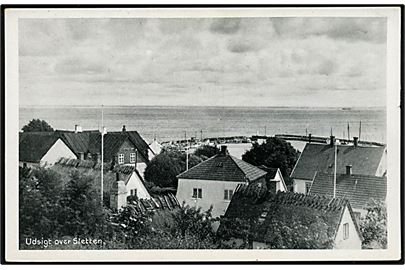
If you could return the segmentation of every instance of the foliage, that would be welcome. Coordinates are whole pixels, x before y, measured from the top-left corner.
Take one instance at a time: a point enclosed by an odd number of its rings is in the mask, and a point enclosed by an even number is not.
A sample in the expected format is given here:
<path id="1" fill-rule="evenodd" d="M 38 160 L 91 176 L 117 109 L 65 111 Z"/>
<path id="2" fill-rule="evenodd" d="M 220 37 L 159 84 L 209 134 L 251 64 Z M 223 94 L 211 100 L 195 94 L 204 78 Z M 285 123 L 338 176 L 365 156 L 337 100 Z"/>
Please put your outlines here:
<path id="1" fill-rule="evenodd" d="M 362 244 L 364 248 L 368 248 L 387 249 L 387 215 L 385 203 L 371 199 L 367 204 L 365 208 L 367 211 L 367 215 L 360 220 L 360 229 L 363 239 Z"/>
<path id="2" fill-rule="evenodd" d="M 46 131 L 54 131 L 54 130 L 46 121 L 38 119 L 32 119 L 31 121 L 22 128 L 23 132 L 29 132 Z"/>
<path id="3" fill-rule="evenodd" d="M 275 168 L 279 168 L 287 185 L 289 186 L 292 184 L 289 176 L 297 161 L 300 153 L 298 150 L 294 149 L 292 145 L 284 140 L 274 137 L 270 137 L 262 144 L 254 143 L 251 149 L 246 152 L 241 159 L 251 164 L 256 166 L 263 165 Z"/>
<path id="4" fill-rule="evenodd" d="M 58 202 L 57 196 L 62 189 L 58 183 L 58 174 L 43 169 L 33 172 L 28 168 L 19 168 L 19 169 L 19 218 L 19 229 L 21 238 L 32 237 L 52 237 L 58 229 L 59 225 L 55 217 L 59 211 L 60 208 Z"/>
<path id="5" fill-rule="evenodd" d="M 93 178 L 86 175 L 82 175 L 76 170 L 72 171 L 66 186 L 61 186 L 59 182 L 60 176 L 51 169 L 40 169 L 32 170 L 25 168 L 20 168 L 20 248 L 25 249 L 209 249 L 218 248 L 214 234 L 211 228 L 212 224 L 215 220 L 211 216 L 211 209 L 205 212 L 200 209 L 191 208 L 185 205 L 168 213 L 168 208 L 159 216 L 166 215 L 163 219 L 172 222 L 154 223 L 153 218 L 159 213 L 148 211 L 141 213 L 136 206 L 130 203 L 119 211 L 112 211 L 102 207 L 99 195 L 92 184 Z M 29 245 L 25 243 L 25 237 L 51 239 L 72 239 L 78 237 L 82 238 L 102 239 L 104 243 L 95 245 L 72 244 L 47 246 L 41 245 Z"/>
<path id="6" fill-rule="evenodd" d="M 216 219 L 212 218 L 212 207 L 203 213 L 200 208 L 190 207 L 183 203 L 179 210 L 174 213 L 173 216 L 174 225 L 173 226 L 174 234 L 177 235 L 178 234 L 184 237 L 187 235 L 195 235 L 199 240 L 203 240 L 207 238 L 213 237 L 213 233 L 212 226 Z"/>
<path id="7" fill-rule="evenodd" d="M 102 236 L 103 228 L 105 225 L 105 216 L 106 214 L 102 206 L 98 192 L 95 190 L 93 184 L 94 180 L 91 176 L 82 175 L 77 171 L 72 171 L 70 178 L 71 178 L 63 192 L 62 192 L 60 201 L 61 209 L 58 219 L 62 226 L 61 231 L 62 235 L 79 236 L 91 236 L 95 237 Z"/>
<path id="8" fill-rule="evenodd" d="M 170 151 L 163 151 L 158 155 L 153 158 L 146 168 L 144 174 L 146 182 L 152 182 L 156 185 L 162 187 L 172 187 L 177 188 L 177 183 L 178 181 L 176 176 L 182 172 L 184 172 L 186 168 L 186 154 L 175 150 Z M 190 154 L 189 157 L 189 168 L 191 168 L 203 161 L 200 157 Z"/>
<path id="9" fill-rule="evenodd" d="M 203 145 L 196 149 L 196 150 L 194 153 L 194 155 L 198 156 L 203 159 L 206 159 L 211 157 L 219 153 L 220 153 L 220 151 L 217 147 L 208 145 Z"/>

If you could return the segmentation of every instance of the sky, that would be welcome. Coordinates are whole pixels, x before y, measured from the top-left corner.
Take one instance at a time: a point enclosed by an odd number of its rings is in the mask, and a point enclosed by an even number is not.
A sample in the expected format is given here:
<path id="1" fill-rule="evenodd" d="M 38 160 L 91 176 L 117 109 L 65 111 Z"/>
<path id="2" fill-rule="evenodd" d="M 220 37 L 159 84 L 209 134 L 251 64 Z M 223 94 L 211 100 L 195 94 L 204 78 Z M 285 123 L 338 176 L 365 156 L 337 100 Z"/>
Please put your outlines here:
<path id="1" fill-rule="evenodd" d="M 386 80 L 386 18 L 308 18 L 294 17 L 290 18 L 202 18 L 146 19 L 142 18 L 80 19 L 19 19 L 19 84 L 20 106 L 63 105 L 89 106 L 146 105 L 197 106 L 281 106 L 304 107 L 360 107 L 385 106 Z"/>

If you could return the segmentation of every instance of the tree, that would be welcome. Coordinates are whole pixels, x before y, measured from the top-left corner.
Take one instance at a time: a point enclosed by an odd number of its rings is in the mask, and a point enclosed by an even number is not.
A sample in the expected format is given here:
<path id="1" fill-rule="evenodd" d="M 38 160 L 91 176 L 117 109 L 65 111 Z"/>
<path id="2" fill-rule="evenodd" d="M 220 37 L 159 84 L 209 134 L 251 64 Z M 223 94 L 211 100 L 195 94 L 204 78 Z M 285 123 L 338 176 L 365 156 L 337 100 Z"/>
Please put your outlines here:
<path id="1" fill-rule="evenodd" d="M 46 122 L 46 121 L 38 119 L 32 119 L 31 121 L 22 128 L 23 132 L 28 132 L 45 131 L 49 131 L 51 132 L 55 130 Z"/>
<path id="2" fill-rule="evenodd" d="M 107 214 L 101 203 L 99 194 L 95 189 L 93 184 L 95 179 L 90 176 L 81 174 L 76 170 L 70 174 L 70 180 L 61 195 L 60 202 L 61 209 L 58 216 L 59 223 L 61 224 L 61 234 L 63 235 L 91 237 L 102 237 L 106 226 Z"/>
<path id="3" fill-rule="evenodd" d="M 365 208 L 367 211 L 367 215 L 360 220 L 360 230 L 362 234 L 363 240 L 362 244 L 364 248 L 372 248 L 383 249 L 387 248 L 387 215 L 385 203 L 371 199 L 367 204 Z"/>
<path id="4" fill-rule="evenodd" d="M 144 173 L 146 182 L 152 182 L 158 186 L 163 187 L 172 187 L 177 188 L 177 175 L 185 171 L 186 167 L 186 154 L 176 150 L 167 150 L 162 152 L 158 155 L 153 158 L 146 168 Z M 192 154 L 189 154 L 189 169 L 203 161 L 201 158 Z"/>
<path id="5" fill-rule="evenodd" d="M 300 153 L 298 150 L 294 149 L 292 145 L 284 140 L 274 137 L 270 137 L 262 144 L 254 143 L 251 149 L 246 152 L 241 159 L 255 166 L 264 165 L 268 167 L 279 168 L 287 185 L 291 185 L 292 184 L 289 176 L 297 161 Z"/>
<path id="6" fill-rule="evenodd" d="M 59 183 L 59 175 L 52 171 L 45 169 L 41 169 L 34 171 L 28 168 L 19 167 L 19 227 L 20 243 L 25 244 L 25 238 L 50 238 L 56 236 L 59 229 L 59 224 L 57 220 L 57 216 L 60 209 L 58 201 L 58 197 L 62 189 L 61 185 Z"/>
<path id="7" fill-rule="evenodd" d="M 211 157 L 219 153 L 220 153 L 220 151 L 217 147 L 208 145 L 203 145 L 196 149 L 196 150 L 194 153 L 194 155 L 201 157 L 202 159 L 206 159 Z"/>

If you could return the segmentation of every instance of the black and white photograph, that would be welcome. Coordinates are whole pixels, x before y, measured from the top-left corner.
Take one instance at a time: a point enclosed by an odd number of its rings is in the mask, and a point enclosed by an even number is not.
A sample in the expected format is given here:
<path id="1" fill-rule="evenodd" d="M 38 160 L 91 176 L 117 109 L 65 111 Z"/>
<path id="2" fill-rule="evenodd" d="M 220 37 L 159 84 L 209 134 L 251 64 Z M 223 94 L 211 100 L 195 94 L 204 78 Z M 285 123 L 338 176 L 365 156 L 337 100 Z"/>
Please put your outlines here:
<path id="1" fill-rule="evenodd" d="M 400 260 L 401 231 L 400 118 L 400 7 L 394 7 L 330 8 L 277 8 L 99 9 L 5 9 L 5 45 L 6 141 L 6 230 L 9 261 L 90 261 L 103 259 L 125 261 L 204 261 L 259 260 L 263 261 L 314 260 Z"/>

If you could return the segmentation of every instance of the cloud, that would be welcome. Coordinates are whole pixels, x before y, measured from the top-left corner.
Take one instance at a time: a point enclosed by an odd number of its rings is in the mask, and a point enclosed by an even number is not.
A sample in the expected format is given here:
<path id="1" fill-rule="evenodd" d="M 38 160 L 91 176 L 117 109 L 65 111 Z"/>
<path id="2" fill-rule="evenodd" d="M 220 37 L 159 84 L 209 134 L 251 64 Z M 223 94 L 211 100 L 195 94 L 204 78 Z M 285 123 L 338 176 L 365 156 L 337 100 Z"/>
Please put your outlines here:
<path id="1" fill-rule="evenodd" d="M 215 19 L 212 23 L 210 27 L 211 32 L 215 33 L 224 34 L 232 34 L 237 33 L 240 27 L 241 19 L 237 18 L 222 18 L 220 19 Z"/>
<path id="2" fill-rule="evenodd" d="M 24 104 L 43 102 L 36 96 L 47 96 L 47 102 L 58 104 L 65 103 L 95 103 L 137 105 L 148 104 L 191 105 L 264 105 L 270 106 L 294 104 L 322 105 L 325 97 L 338 93 L 344 98 L 343 92 L 363 94 L 368 91 L 379 98 L 371 99 L 377 104 L 385 104 L 384 92 L 386 67 L 385 20 L 380 18 L 212 18 L 190 19 L 186 18 L 172 19 L 119 18 L 113 19 L 21 19 L 20 24 L 20 95 Z M 231 97 L 228 101 L 218 100 L 218 93 Z M 343 99 L 339 102 L 352 102 Z"/>
<path id="3" fill-rule="evenodd" d="M 386 41 L 386 18 L 352 18 L 348 17 L 346 18 L 273 18 L 270 20 L 274 23 L 275 30 L 281 37 L 290 38 L 295 38 L 299 37 L 306 38 L 313 36 L 327 36 L 334 39 L 339 39 L 351 41 L 369 41 L 378 43 L 382 43 Z"/>

